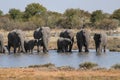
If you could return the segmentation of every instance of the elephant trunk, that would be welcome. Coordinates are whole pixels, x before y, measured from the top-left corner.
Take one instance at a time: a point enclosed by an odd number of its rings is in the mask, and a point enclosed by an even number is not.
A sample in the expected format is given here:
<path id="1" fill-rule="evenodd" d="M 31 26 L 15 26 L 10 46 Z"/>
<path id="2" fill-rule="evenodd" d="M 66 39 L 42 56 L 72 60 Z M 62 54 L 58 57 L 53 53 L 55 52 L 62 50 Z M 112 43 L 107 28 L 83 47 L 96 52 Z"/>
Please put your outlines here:
<path id="1" fill-rule="evenodd" d="M 22 36 L 20 36 L 20 40 L 22 52 L 25 52 L 24 44 L 25 40 L 24 42 L 24 37 Z"/>
<path id="2" fill-rule="evenodd" d="M 24 44 L 24 40 L 22 41 L 21 39 L 21 47 L 23 52 L 25 52 Z"/>
<path id="3" fill-rule="evenodd" d="M 48 52 L 48 37 L 44 32 L 43 37 L 43 52 Z"/>

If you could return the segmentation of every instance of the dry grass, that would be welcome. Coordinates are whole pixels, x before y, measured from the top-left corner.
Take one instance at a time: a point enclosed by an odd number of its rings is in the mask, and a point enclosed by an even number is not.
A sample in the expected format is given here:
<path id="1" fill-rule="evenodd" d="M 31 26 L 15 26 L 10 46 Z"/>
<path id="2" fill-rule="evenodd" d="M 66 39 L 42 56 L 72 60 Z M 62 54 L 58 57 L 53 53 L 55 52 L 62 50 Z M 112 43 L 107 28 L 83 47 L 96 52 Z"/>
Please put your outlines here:
<path id="1" fill-rule="evenodd" d="M 44 71 L 38 68 L 16 68 L 6 69 L 2 68 L 4 69 L 0 69 L 0 80 L 102 80 L 100 79 L 105 80 L 119 80 L 120 78 L 120 70 L 98 70 L 94 71 L 90 70 L 81 70 L 65 71 Z"/>

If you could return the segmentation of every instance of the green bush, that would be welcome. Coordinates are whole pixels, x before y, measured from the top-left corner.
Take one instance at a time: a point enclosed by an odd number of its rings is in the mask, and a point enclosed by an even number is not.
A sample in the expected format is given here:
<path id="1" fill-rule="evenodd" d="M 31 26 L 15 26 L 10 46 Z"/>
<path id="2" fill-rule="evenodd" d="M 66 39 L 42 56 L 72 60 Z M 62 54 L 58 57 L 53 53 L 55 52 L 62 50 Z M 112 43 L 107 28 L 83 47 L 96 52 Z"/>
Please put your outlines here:
<path id="1" fill-rule="evenodd" d="M 82 63 L 78 66 L 81 68 L 86 69 L 91 69 L 97 66 L 98 66 L 98 64 L 90 62 L 84 62 L 86 63 Z"/>
<path id="2" fill-rule="evenodd" d="M 55 68 L 55 64 L 49 63 L 41 65 L 31 65 L 27 67 L 32 68 L 43 67 L 50 67 L 54 66 Z"/>
<path id="3" fill-rule="evenodd" d="M 106 30 L 115 29 L 118 27 L 119 23 L 119 21 L 114 19 L 104 19 L 101 21 L 96 25 L 98 29 L 102 29 Z"/>
<path id="4" fill-rule="evenodd" d="M 120 69 L 120 64 L 116 64 L 111 67 L 111 68 L 116 69 Z"/>

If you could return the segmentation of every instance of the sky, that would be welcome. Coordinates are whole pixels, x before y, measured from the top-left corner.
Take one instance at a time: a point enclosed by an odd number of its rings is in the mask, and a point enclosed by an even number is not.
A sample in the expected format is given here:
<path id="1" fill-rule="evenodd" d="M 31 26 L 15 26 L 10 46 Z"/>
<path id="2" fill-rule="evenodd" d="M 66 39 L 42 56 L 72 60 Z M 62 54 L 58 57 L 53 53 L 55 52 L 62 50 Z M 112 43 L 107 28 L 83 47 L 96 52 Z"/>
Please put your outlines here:
<path id="1" fill-rule="evenodd" d="M 69 8 L 77 8 L 90 12 L 92 12 L 96 10 L 101 10 L 106 13 L 111 13 L 109 14 L 113 13 L 113 11 L 120 8 L 120 0 L 1 0 L 0 5 L 0 10 L 2 10 L 4 14 L 8 13 L 9 9 L 13 8 L 20 9 L 22 11 L 24 11 L 26 6 L 31 3 L 39 3 L 43 5 L 43 6 L 47 8 L 47 10 L 54 11 L 62 13 L 64 13 L 65 10 Z"/>

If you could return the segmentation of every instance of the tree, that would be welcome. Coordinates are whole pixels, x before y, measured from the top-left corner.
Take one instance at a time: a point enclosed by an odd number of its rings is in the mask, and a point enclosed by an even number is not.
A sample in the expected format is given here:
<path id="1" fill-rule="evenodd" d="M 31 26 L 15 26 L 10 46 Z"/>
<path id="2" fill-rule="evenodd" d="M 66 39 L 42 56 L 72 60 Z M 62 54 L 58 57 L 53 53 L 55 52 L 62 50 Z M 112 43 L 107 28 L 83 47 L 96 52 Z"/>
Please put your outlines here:
<path id="1" fill-rule="evenodd" d="M 0 16 L 4 15 L 3 14 L 2 10 L 0 10 Z"/>
<path id="2" fill-rule="evenodd" d="M 48 11 L 47 14 L 48 14 L 47 21 L 47 26 L 48 24 L 50 28 L 55 28 L 57 25 L 58 20 L 59 21 L 62 16 L 63 15 L 57 12 Z"/>
<path id="3" fill-rule="evenodd" d="M 103 12 L 101 10 L 98 10 L 94 11 L 91 15 L 91 19 L 89 20 L 93 23 L 98 22 L 102 20 L 103 20 L 104 16 Z"/>
<path id="4" fill-rule="evenodd" d="M 22 12 L 18 9 L 12 8 L 14 9 L 10 9 L 9 12 L 11 18 L 15 20 L 20 19 L 22 16 Z"/>
<path id="5" fill-rule="evenodd" d="M 99 26 L 96 28 L 107 30 L 113 29 L 112 30 L 117 28 L 119 24 L 119 21 L 114 19 L 104 19 L 101 21 L 100 22 L 97 26 Z"/>
<path id="6" fill-rule="evenodd" d="M 87 12 L 83 10 L 77 9 L 67 9 L 63 15 L 64 15 L 64 19 L 63 17 L 59 22 L 60 23 L 61 22 L 62 23 L 62 27 L 65 28 L 79 28 L 84 24 L 86 23 L 86 20 L 87 22 L 90 17 L 90 13 Z"/>
<path id="7" fill-rule="evenodd" d="M 28 18 L 29 18 L 37 14 L 40 14 L 46 12 L 47 9 L 38 3 L 34 3 L 27 5 L 27 7 L 25 9 L 25 17 Z"/>
<path id="8" fill-rule="evenodd" d="M 111 18 L 116 19 L 118 19 L 120 22 L 120 9 L 116 9 L 118 10 L 115 10 L 111 16 Z"/>

